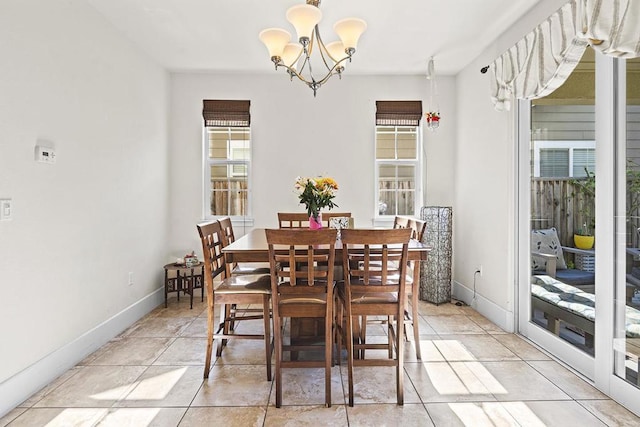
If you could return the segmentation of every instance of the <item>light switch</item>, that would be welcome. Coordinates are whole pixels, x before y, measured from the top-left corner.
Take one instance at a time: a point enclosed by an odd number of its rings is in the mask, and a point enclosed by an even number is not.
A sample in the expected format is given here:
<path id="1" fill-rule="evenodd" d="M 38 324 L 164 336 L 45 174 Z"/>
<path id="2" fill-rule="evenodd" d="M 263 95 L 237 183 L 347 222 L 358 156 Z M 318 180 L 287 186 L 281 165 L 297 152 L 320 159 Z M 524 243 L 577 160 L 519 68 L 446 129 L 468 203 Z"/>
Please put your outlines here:
<path id="1" fill-rule="evenodd" d="M 0 199 L 0 221 L 7 221 L 12 219 L 12 200 L 10 199 Z"/>

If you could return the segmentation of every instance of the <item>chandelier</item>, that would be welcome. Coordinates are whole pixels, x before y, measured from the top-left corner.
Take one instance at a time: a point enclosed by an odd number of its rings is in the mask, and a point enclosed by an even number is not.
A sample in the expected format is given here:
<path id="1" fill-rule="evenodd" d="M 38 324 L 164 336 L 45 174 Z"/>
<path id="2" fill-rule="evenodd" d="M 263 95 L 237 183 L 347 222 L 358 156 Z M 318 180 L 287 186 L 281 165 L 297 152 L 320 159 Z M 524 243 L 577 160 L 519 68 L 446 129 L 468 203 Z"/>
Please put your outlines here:
<path id="1" fill-rule="evenodd" d="M 278 28 L 271 28 L 263 30 L 259 35 L 260 40 L 267 46 L 271 60 L 275 65 L 276 70 L 280 67 L 285 69 L 291 80 L 295 77 L 306 84 L 312 89 L 315 97 L 318 88 L 336 74 L 341 78 L 342 72 L 356 50 L 358 39 L 368 26 L 364 20 L 356 18 L 345 18 L 335 23 L 333 28 L 340 40 L 334 41 L 325 45 L 320 35 L 318 24 L 322 17 L 322 13 L 319 8 L 320 0 L 306 0 L 306 4 L 293 6 L 286 11 L 286 19 L 293 25 L 297 33 L 298 43 L 290 43 L 291 35 L 288 31 Z M 312 55 L 314 50 L 319 53 L 312 65 Z"/>

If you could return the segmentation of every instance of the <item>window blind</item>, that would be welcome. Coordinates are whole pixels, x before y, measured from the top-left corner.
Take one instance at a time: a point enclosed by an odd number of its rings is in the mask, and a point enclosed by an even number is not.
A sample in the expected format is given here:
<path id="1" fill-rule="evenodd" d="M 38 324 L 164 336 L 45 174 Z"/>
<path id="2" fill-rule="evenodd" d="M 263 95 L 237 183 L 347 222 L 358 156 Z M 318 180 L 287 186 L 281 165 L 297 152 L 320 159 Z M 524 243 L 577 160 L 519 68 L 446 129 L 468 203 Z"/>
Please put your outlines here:
<path id="1" fill-rule="evenodd" d="M 376 101 L 376 125 L 383 126 L 418 126 L 422 115 L 422 101 Z"/>
<path id="2" fill-rule="evenodd" d="M 569 177 L 569 149 L 542 149 L 540 152 L 540 177 Z"/>
<path id="3" fill-rule="evenodd" d="M 203 110 L 204 126 L 209 127 L 246 127 L 250 126 L 250 100 L 203 100 Z"/>

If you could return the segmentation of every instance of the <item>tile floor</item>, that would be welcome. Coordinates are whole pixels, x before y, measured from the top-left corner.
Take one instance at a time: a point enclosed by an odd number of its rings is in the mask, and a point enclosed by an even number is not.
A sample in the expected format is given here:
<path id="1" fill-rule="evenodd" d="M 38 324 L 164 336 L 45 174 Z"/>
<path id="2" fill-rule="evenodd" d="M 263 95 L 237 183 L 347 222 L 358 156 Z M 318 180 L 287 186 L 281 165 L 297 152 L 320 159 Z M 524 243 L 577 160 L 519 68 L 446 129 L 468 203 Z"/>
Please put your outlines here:
<path id="1" fill-rule="evenodd" d="M 346 371 L 344 366 L 334 368 L 332 390 L 333 406 L 324 409 L 323 374 L 321 369 L 284 370 L 283 408 L 274 408 L 274 383 L 266 381 L 261 341 L 233 341 L 214 365 L 208 380 L 202 380 L 206 330 L 206 309 L 199 299 L 195 300 L 193 309 L 189 309 L 188 298 L 181 298 L 180 303 L 171 298 L 168 308 L 161 306 L 0 419 L 0 426 L 212 426 L 302 426 L 306 425 L 369 426 L 638 426 L 640 419 L 517 335 L 507 334 L 469 307 L 446 304 L 438 306 L 421 302 L 421 344 L 423 361 L 416 361 L 412 343 L 407 343 L 405 370 L 405 406 L 395 405 L 395 380 L 393 368 L 355 368 L 355 408 L 345 405 Z M 246 322 L 238 328 L 260 328 L 259 323 Z"/>

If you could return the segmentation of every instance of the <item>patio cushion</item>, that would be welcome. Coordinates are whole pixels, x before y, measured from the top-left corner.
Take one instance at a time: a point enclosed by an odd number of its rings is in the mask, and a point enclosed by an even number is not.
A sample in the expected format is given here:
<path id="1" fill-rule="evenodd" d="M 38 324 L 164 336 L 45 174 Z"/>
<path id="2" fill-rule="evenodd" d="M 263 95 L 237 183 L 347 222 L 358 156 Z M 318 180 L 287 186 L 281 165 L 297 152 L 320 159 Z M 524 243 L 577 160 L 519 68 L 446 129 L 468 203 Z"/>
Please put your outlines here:
<path id="1" fill-rule="evenodd" d="M 558 270 L 567 268 L 562 249 L 557 233 L 556 229 L 552 227 L 551 229 L 532 230 L 531 235 L 531 251 L 544 254 L 556 255 L 556 269 Z M 546 260 L 538 256 L 532 255 L 532 269 L 537 271 L 546 269 Z"/>
<path id="2" fill-rule="evenodd" d="M 575 286 L 578 285 L 593 285 L 595 282 L 595 273 L 593 272 L 585 271 L 577 269 L 565 269 L 556 271 L 556 278 L 561 281 L 567 284 Z"/>

